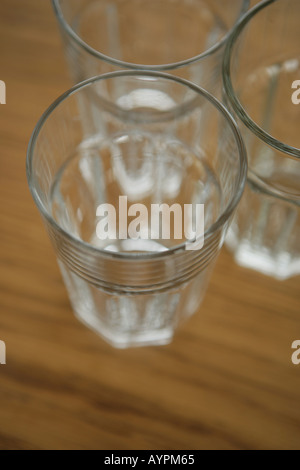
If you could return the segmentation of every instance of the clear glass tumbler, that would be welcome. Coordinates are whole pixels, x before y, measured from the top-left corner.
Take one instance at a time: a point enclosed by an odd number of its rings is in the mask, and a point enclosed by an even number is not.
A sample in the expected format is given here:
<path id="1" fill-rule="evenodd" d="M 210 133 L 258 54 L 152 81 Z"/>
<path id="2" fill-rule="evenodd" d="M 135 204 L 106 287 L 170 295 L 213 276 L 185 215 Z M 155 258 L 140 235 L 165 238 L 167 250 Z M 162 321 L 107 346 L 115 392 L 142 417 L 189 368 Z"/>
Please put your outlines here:
<path id="1" fill-rule="evenodd" d="M 190 83 L 168 75 L 154 72 L 127 72 L 122 71 L 94 78 L 80 84 L 66 93 L 49 108 L 38 123 L 29 145 L 27 161 L 28 182 L 34 199 L 42 216 L 55 249 L 74 311 L 79 319 L 116 347 L 165 344 L 171 340 L 177 326 L 199 309 L 216 258 L 221 248 L 234 211 L 241 197 L 247 175 L 247 161 L 242 139 L 232 117 L 221 104 L 205 91 Z M 167 212 L 164 228 L 159 219 L 152 218 L 152 210 L 158 206 L 170 209 L 169 220 Z M 185 219 L 187 232 L 181 230 L 183 220 L 171 214 L 172 208 L 185 210 L 188 205 L 192 210 Z M 114 90 L 121 90 L 129 97 L 135 90 L 137 98 L 142 90 L 143 102 L 119 99 Z M 197 208 L 204 204 L 203 231 L 197 232 Z M 170 100 L 164 101 L 164 92 L 167 88 Z"/>
<path id="2" fill-rule="evenodd" d="M 227 103 L 235 115 L 241 128 L 247 149 L 249 164 L 248 184 L 228 236 L 227 243 L 239 264 L 256 270 L 282 280 L 300 273 L 300 134 L 299 130 L 300 118 L 300 57 L 300 0 L 272 0 L 262 2 L 241 21 L 229 42 L 225 53 L 224 68 L 224 80 Z"/>
<path id="3" fill-rule="evenodd" d="M 74 84 L 93 76 L 123 69 L 144 69 L 169 72 L 200 85 L 216 95 L 221 95 L 221 67 L 225 44 L 229 34 L 238 19 L 248 8 L 249 0 L 52 0 L 65 46 L 66 54 Z"/>

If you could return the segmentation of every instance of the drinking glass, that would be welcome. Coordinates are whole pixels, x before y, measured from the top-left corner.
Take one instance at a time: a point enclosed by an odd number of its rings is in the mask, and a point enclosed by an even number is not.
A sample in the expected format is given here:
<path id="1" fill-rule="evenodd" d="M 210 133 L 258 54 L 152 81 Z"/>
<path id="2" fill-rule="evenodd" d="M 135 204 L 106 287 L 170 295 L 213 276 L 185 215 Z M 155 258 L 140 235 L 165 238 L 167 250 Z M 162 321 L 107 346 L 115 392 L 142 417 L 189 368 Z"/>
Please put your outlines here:
<path id="1" fill-rule="evenodd" d="M 300 4 L 299 0 L 269 0 L 261 3 L 244 17 L 233 34 L 226 49 L 224 63 L 224 81 L 227 103 L 238 121 L 246 144 L 249 162 L 249 174 L 245 192 L 228 236 L 227 244 L 239 264 L 283 280 L 300 273 L 300 134 L 299 130 L 300 116 L 300 80 Z"/>
<path id="2" fill-rule="evenodd" d="M 87 80 L 64 94 L 46 112 L 37 125 L 29 145 L 27 160 L 27 171 L 29 186 L 53 244 L 75 314 L 84 323 L 116 347 L 165 344 L 170 342 L 178 325 L 197 311 L 201 303 L 216 258 L 221 248 L 234 211 L 241 197 L 247 174 L 247 161 L 242 139 L 232 117 L 220 103 L 205 91 L 190 83 L 169 75 L 153 72 L 121 71 Z M 191 209 L 185 220 L 188 235 L 181 230 L 182 220 L 170 215 L 163 229 L 160 220 L 150 218 L 153 207 Z M 203 232 L 197 232 L 197 208 L 204 205 Z M 138 223 L 132 216 L 137 214 L 137 205 L 141 206 Z M 132 223 L 138 233 L 132 235 Z M 123 90 L 120 97 L 115 90 Z M 170 233 L 166 236 L 162 231 L 166 229 Z M 164 99 L 167 88 L 169 99 Z"/>
<path id="3" fill-rule="evenodd" d="M 221 95 L 221 66 L 225 43 L 238 18 L 248 9 L 249 0 L 52 0 L 54 9 L 61 31 L 72 78 L 75 83 L 94 76 L 122 69 L 144 69 L 169 72 L 200 85 L 216 95 Z"/>

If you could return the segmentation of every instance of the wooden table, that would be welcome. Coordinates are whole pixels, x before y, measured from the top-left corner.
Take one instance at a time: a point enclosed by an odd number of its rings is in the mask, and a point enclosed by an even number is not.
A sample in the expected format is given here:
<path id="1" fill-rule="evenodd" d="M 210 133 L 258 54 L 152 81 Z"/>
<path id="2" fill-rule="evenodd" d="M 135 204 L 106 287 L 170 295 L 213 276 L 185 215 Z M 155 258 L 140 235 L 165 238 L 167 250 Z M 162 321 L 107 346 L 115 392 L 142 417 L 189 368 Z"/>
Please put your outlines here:
<path id="1" fill-rule="evenodd" d="M 236 266 L 226 250 L 222 252 L 202 308 L 179 332 L 171 346 L 122 351 L 114 350 L 78 322 L 73 316 L 50 244 L 28 190 L 25 175 L 25 157 L 27 144 L 35 123 L 44 110 L 69 84 L 59 35 L 49 2 L 44 0 L 1 0 L 0 31 L 0 78 L 7 84 L 7 105 L 0 105 L 0 237 L 0 339 L 7 343 L 7 365 L 0 366 L 0 449 L 225 449 L 300 448 L 300 367 L 291 363 L 291 343 L 300 337 L 300 304 L 299 277 L 282 283 Z"/>

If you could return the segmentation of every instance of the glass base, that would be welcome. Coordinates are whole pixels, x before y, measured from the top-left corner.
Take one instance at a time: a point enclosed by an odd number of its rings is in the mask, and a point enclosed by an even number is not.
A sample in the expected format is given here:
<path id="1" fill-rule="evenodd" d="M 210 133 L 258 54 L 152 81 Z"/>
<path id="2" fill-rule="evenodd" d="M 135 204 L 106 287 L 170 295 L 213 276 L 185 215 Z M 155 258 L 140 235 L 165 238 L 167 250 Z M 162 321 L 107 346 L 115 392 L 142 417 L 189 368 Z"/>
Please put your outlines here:
<path id="1" fill-rule="evenodd" d="M 127 294 L 113 293 L 94 286 L 70 270 L 60 259 L 58 262 L 68 291 L 72 307 L 78 320 L 96 333 L 109 344 L 116 348 L 123 349 L 131 347 L 168 345 L 172 340 L 177 327 L 199 310 L 214 263 L 188 282 L 167 291 L 131 295 Z"/>
<path id="2" fill-rule="evenodd" d="M 243 267 L 251 269 L 272 277 L 278 280 L 283 281 L 300 274 L 300 259 L 293 260 L 288 253 L 281 253 L 275 258 L 268 253 L 267 250 L 260 249 L 253 247 L 246 241 L 239 242 L 235 241 L 229 236 L 226 241 L 226 246 L 233 254 L 237 264 Z"/>
<path id="3" fill-rule="evenodd" d="M 161 346 L 171 344 L 174 334 L 173 330 L 167 329 L 168 328 L 159 331 L 131 332 L 131 333 L 111 331 L 102 324 L 101 321 L 93 316 L 87 316 L 83 317 L 80 313 L 76 312 L 75 313 L 76 318 L 87 327 L 100 336 L 105 341 L 115 348 L 122 349 L 146 346 Z"/>

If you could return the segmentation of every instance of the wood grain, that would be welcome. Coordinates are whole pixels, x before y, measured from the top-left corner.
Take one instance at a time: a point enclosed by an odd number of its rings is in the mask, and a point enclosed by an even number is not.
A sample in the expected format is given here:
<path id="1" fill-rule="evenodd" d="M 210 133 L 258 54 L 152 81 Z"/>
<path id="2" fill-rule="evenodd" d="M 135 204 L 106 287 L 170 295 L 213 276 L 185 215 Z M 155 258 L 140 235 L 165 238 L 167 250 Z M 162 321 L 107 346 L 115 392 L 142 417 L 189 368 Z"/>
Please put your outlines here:
<path id="1" fill-rule="evenodd" d="M 0 366 L 0 449 L 289 449 L 300 449 L 300 367 L 291 363 L 291 343 L 300 337 L 300 304 L 299 277 L 283 282 L 278 282 L 235 265 L 230 255 L 224 250 L 221 255 L 201 311 L 183 326 L 170 346 L 121 351 L 113 349 L 76 321 L 72 313 L 50 244 L 28 190 L 25 175 L 25 159 L 27 143 L 36 121 L 47 106 L 70 85 L 67 74 L 59 36 L 49 2 L 37 0 L 1 0 L 0 33 L 0 78 L 7 84 L 7 105 L 0 105 L 0 260 L 0 338 L 7 344 L 7 366 Z"/>

